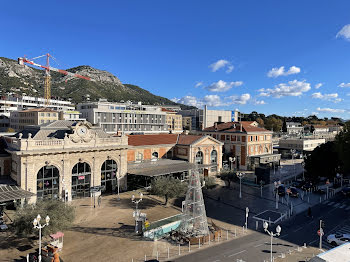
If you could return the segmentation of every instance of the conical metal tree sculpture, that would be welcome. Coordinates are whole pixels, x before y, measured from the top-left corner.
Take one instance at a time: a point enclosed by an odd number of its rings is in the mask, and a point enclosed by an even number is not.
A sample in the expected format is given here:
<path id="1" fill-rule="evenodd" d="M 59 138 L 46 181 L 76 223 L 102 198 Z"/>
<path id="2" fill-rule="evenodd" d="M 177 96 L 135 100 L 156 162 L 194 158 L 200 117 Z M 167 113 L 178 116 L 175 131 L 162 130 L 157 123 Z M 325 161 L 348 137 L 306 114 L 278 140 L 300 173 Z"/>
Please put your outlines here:
<path id="1" fill-rule="evenodd" d="M 199 176 L 198 169 L 190 172 L 188 189 L 186 195 L 183 217 L 180 226 L 180 231 L 188 235 L 195 236 L 199 236 L 208 235 L 209 233 L 208 225 L 202 191 L 202 187 Z"/>

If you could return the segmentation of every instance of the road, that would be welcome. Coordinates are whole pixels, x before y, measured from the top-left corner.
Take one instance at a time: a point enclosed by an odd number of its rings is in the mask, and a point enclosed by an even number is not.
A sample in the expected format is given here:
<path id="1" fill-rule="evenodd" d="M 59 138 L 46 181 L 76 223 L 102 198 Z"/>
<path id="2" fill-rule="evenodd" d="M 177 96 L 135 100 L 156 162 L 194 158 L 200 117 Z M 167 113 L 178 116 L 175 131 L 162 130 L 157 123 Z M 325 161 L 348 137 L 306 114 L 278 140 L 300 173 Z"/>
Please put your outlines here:
<path id="1" fill-rule="evenodd" d="M 337 194 L 337 196 L 313 207 L 312 210 L 313 218 L 307 217 L 305 212 L 299 214 L 289 220 L 287 220 L 281 224 L 282 229 L 281 236 L 273 239 L 273 248 L 274 256 L 277 256 L 281 253 L 285 253 L 289 250 L 297 248 L 305 243 L 317 247 L 319 243 L 319 238 L 317 234 L 320 219 L 325 220 L 325 235 L 322 243 L 324 249 L 328 249 L 332 247 L 325 241 L 327 235 L 335 232 L 350 233 L 350 199 Z M 240 259 L 246 262 L 262 262 L 270 259 L 270 238 L 266 233 L 256 231 L 253 233 L 241 238 L 225 242 L 221 244 L 198 251 L 172 261 L 180 261 L 184 262 L 197 261 L 219 262 L 224 261 L 236 261 Z M 274 227 L 268 229 L 275 231 Z"/>

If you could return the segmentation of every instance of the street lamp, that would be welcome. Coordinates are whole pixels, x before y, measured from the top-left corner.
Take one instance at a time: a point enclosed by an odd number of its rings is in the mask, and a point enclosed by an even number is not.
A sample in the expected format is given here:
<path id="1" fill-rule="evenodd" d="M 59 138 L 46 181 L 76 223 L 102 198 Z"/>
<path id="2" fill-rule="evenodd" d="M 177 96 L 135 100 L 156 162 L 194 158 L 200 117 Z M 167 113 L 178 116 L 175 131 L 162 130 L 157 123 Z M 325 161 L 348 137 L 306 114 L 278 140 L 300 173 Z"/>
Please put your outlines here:
<path id="1" fill-rule="evenodd" d="M 41 262 L 41 229 L 44 228 L 44 227 L 49 225 L 50 218 L 48 217 L 50 216 L 46 216 L 45 221 L 46 223 L 42 225 L 43 224 L 40 224 L 41 217 L 39 213 L 38 216 L 34 219 L 33 224 L 34 228 L 40 229 L 39 230 L 39 255 L 38 259 L 39 257 L 39 262 Z"/>
<path id="2" fill-rule="evenodd" d="M 281 231 L 281 227 L 278 225 L 276 228 L 276 233 L 271 232 L 268 230 L 268 226 L 269 226 L 267 222 L 265 221 L 263 225 L 264 229 L 264 231 L 268 233 L 270 235 L 271 239 L 271 260 L 269 261 L 273 262 L 272 248 L 273 238 L 275 235 L 276 237 L 280 235 Z"/>
<path id="3" fill-rule="evenodd" d="M 294 171 L 295 179 L 296 180 L 295 166 L 294 161 L 294 155 L 296 151 L 295 149 L 291 149 L 290 151 L 292 155 L 293 170 Z"/>
<path id="4" fill-rule="evenodd" d="M 304 171 L 306 170 L 304 170 L 305 166 L 305 162 L 303 162 L 301 163 L 303 170 L 303 181 L 305 181 Z"/>
<path id="5" fill-rule="evenodd" d="M 138 209 L 138 205 L 140 201 L 141 202 L 143 198 L 143 193 L 140 192 L 139 195 L 140 197 L 137 201 L 134 194 L 133 196 L 132 194 L 132 196 L 131 200 L 133 201 L 131 202 L 136 204 L 136 208 L 134 212 L 135 222 L 135 232 L 138 233 L 139 233 L 138 226 L 138 224 L 140 220 L 140 213 Z"/>
<path id="6" fill-rule="evenodd" d="M 241 187 L 241 181 L 244 174 L 242 173 L 237 173 L 237 177 L 239 178 L 240 182 L 240 189 L 239 198 L 242 198 Z"/>
<path id="7" fill-rule="evenodd" d="M 246 220 L 245 225 L 247 231 L 247 226 L 249 213 L 249 209 L 250 208 L 246 207 Z"/>

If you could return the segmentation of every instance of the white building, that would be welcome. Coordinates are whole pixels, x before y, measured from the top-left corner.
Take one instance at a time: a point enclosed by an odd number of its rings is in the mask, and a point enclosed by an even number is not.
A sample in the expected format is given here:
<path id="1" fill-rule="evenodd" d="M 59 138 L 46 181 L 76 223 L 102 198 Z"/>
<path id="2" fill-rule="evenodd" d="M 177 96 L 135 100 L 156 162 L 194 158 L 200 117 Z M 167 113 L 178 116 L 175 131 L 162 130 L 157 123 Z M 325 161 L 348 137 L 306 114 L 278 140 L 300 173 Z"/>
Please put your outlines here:
<path id="1" fill-rule="evenodd" d="M 94 125 L 99 125 L 106 133 L 113 133 L 122 132 L 126 134 L 135 133 L 143 134 L 150 133 L 169 133 L 166 121 L 166 112 L 162 111 L 162 108 L 158 106 L 148 105 L 144 105 L 140 102 L 136 104 L 132 104 L 131 102 L 123 103 L 109 102 L 105 99 L 100 99 L 99 102 L 82 103 L 77 105 L 78 112 L 81 112 L 81 116 Z"/>
<path id="2" fill-rule="evenodd" d="M 301 123 L 295 122 L 286 122 L 287 134 L 294 135 L 292 134 L 299 135 L 303 133 L 303 126 L 302 128 Z"/>
<path id="3" fill-rule="evenodd" d="M 292 139 L 289 138 L 285 139 L 280 139 L 279 142 L 279 152 L 283 155 L 281 156 L 286 156 L 290 155 L 290 151 L 291 149 L 295 149 L 297 153 L 302 154 L 304 151 L 309 152 L 313 151 L 316 147 L 320 145 L 325 143 L 327 141 L 324 139 L 302 138 L 298 139 Z"/>
<path id="4" fill-rule="evenodd" d="M 74 105 L 69 101 L 50 99 L 50 105 L 45 106 L 45 99 L 40 97 L 22 96 L 2 96 L 0 99 L 0 116 L 3 115 L 9 118 L 11 112 L 24 110 L 41 107 L 47 107 L 54 110 L 58 111 L 75 110 Z"/>
<path id="5" fill-rule="evenodd" d="M 191 123 L 192 125 L 191 130 L 202 130 L 208 127 L 212 127 L 215 123 L 232 122 L 238 121 L 238 114 L 239 114 L 238 110 L 233 111 L 227 110 L 208 110 L 206 105 L 205 107 L 204 105 L 204 109 L 200 109 L 182 110 L 178 113 L 180 114 L 184 117 L 191 117 Z"/>

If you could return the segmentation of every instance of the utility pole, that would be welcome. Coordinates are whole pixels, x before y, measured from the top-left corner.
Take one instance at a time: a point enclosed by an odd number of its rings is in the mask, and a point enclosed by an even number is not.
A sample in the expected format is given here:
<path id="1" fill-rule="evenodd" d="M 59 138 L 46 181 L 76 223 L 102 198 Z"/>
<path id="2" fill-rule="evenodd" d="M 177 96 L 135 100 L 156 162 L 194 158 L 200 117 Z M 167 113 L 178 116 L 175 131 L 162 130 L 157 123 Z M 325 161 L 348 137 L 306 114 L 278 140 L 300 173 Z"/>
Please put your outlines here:
<path id="1" fill-rule="evenodd" d="M 320 221 L 320 225 L 319 234 L 320 238 L 319 243 L 319 249 L 322 249 L 322 237 L 324 233 L 323 230 L 322 225 L 323 227 L 324 223 L 321 219 Z"/>

